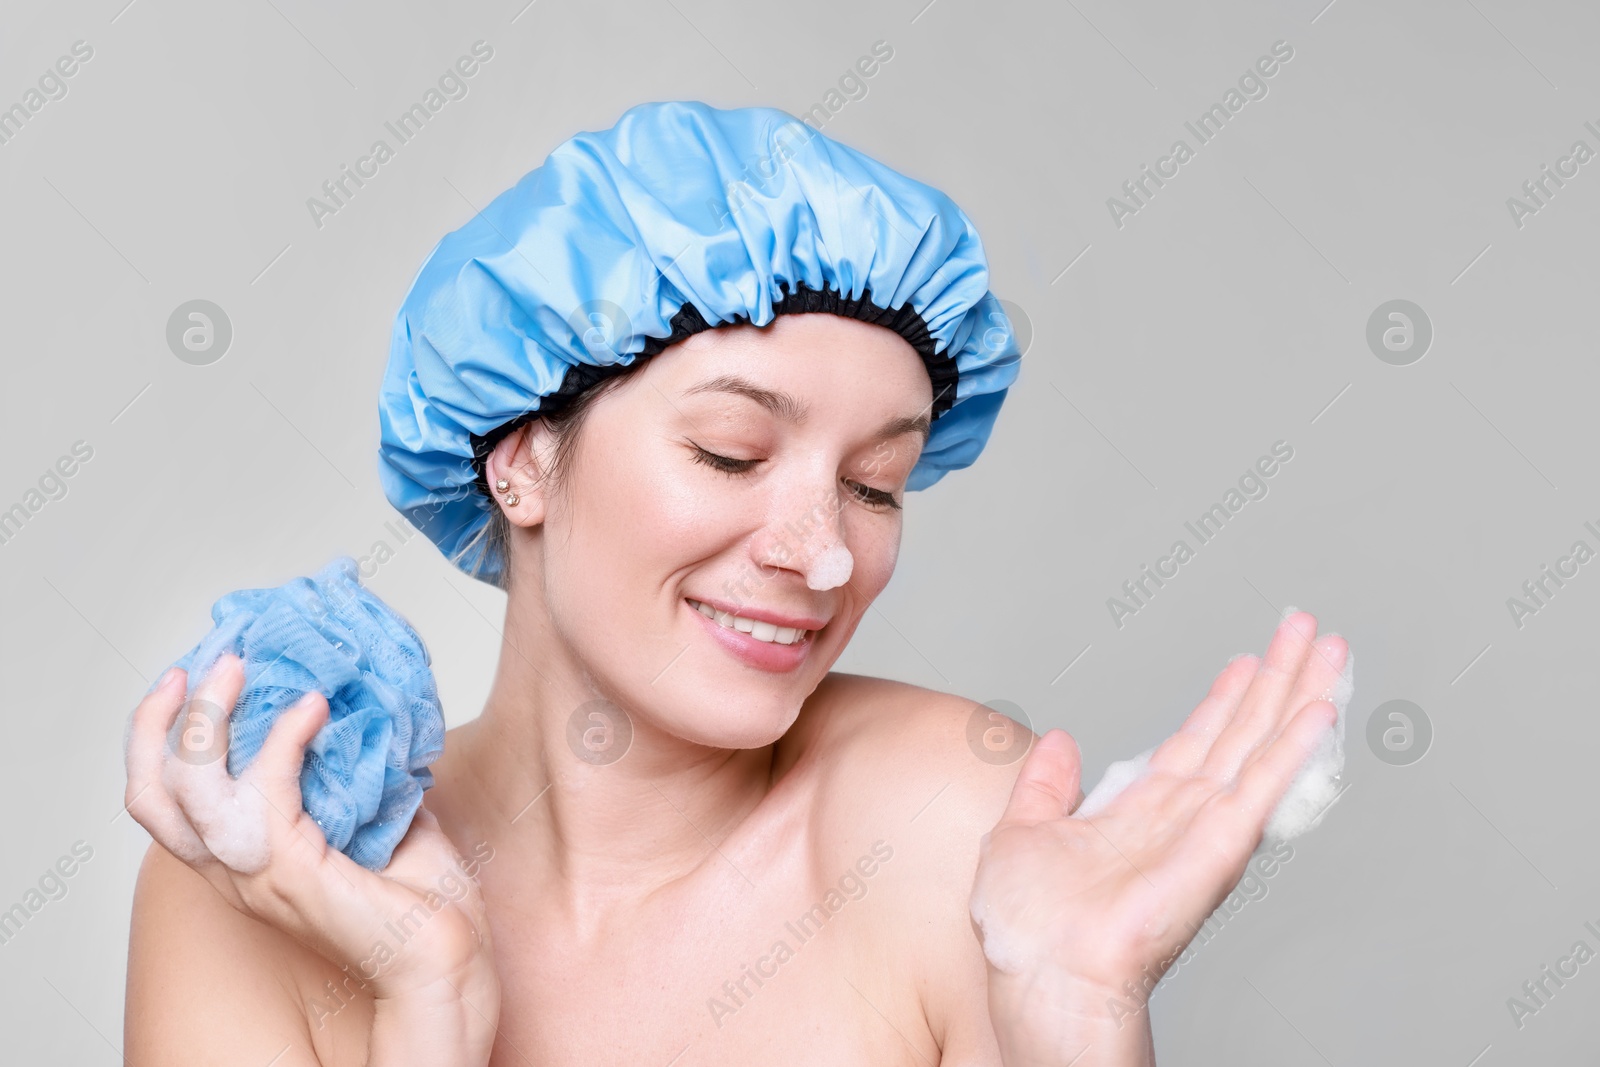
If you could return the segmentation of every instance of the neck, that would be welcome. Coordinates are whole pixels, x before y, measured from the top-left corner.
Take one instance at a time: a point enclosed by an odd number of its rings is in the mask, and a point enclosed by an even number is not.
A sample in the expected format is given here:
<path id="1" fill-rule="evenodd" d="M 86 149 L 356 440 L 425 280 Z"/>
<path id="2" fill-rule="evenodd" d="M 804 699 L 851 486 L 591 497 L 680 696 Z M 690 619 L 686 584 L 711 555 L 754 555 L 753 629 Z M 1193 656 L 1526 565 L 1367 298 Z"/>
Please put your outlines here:
<path id="1" fill-rule="evenodd" d="M 611 908 L 637 902 L 708 865 L 726 863 L 717 847 L 771 790 L 775 746 L 749 750 L 708 748 L 653 728 L 647 709 L 627 708 L 624 724 L 615 705 L 605 702 L 588 673 L 540 611 L 534 619 L 517 610 L 518 597 L 509 601 L 500 658 L 484 713 L 464 731 L 456 769 L 470 778 L 482 801 L 485 839 L 526 859 L 548 891 L 560 893 L 580 924 Z"/>

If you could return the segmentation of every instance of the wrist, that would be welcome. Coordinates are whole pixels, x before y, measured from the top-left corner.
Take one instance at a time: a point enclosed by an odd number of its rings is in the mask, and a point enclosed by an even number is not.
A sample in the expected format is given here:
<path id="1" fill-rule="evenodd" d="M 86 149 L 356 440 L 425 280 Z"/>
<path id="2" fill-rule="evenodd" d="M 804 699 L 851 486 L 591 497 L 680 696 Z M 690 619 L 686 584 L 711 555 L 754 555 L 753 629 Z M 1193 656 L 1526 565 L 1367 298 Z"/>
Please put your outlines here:
<path id="1" fill-rule="evenodd" d="M 488 1062 L 497 1031 L 500 1003 L 500 986 L 492 967 L 485 965 L 397 994 L 376 996 L 367 1063 L 371 1067 L 407 1067 L 412 1064 L 434 1067 L 484 1067 Z"/>
<path id="2" fill-rule="evenodd" d="M 1058 970 L 1043 970 L 1014 975 L 990 969 L 988 990 L 990 1014 L 1005 1067 L 1149 1067 L 1154 1066 L 1154 1050 L 1148 1010 L 1149 991 L 1130 980 L 1120 989 L 1102 981 Z"/>

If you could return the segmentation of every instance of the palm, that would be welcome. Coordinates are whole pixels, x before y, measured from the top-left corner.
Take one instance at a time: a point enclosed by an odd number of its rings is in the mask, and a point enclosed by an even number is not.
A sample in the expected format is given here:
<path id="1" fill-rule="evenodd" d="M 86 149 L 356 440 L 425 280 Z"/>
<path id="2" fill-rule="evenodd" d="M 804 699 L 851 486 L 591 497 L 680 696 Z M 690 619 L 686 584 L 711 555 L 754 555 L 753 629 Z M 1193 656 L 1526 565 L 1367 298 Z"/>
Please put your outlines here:
<path id="1" fill-rule="evenodd" d="M 1080 791 L 1077 748 L 1062 731 L 1049 731 L 1028 756 L 1005 814 L 985 841 L 972 898 L 972 912 L 991 963 L 1008 972 L 1053 970 L 1113 991 L 1129 980 L 1159 976 L 1239 878 L 1273 808 L 1335 713 L 1324 697 L 1347 654 L 1341 638 L 1328 638 L 1312 646 L 1316 620 L 1295 615 L 1306 632 L 1281 627 L 1263 663 L 1248 656 L 1229 664 L 1184 726 L 1151 755 L 1148 771 L 1088 817 L 1068 813 Z"/>
<path id="2" fill-rule="evenodd" d="M 1208 824 L 1216 822 L 1185 806 L 1185 792 L 1191 804 L 1198 788 L 1175 776 L 1155 773 L 1133 784 L 1092 820 L 1069 816 L 999 827 L 990 836 L 982 872 L 991 882 L 1015 886 L 1005 898 L 1016 919 L 1031 925 L 1030 943 L 1051 948 L 1050 959 L 1083 971 L 1093 961 L 1103 961 L 1091 979 L 1115 986 L 1118 976 L 1137 974 L 1141 965 L 1164 958 L 1188 939 L 1242 869 L 1253 843 Z"/>

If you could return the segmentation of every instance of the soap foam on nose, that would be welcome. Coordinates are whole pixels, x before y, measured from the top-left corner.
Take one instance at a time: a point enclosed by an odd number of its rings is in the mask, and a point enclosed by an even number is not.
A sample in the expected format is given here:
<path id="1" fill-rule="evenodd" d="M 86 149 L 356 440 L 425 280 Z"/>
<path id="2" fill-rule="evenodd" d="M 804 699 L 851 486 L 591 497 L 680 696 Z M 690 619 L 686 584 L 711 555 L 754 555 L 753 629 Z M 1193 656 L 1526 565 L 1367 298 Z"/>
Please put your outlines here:
<path id="1" fill-rule="evenodd" d="M 831 547 L 820 555 L 813 563 L 808 572 L 807 581 L 808 587 L 814 590 L 825 590 L 835 588 L 847 582 L 853 570 L 853 558 L 842 542 L 835 542 Z"/>

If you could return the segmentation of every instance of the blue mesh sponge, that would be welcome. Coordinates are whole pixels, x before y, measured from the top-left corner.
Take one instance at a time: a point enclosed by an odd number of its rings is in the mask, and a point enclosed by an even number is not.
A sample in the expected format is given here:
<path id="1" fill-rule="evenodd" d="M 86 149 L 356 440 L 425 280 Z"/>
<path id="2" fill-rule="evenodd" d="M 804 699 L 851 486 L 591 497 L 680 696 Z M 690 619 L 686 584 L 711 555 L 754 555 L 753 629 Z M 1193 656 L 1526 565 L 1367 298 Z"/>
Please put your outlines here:
<path id="1" fill-rule="evenodd" d="M 385 867 L 434 780 L 428 767 L 443 752 L 444 722 L 427 650 L 412 626 L 360 584 L 356 562 L 346 555 L 329 562 L 314 578 L 297 577 L 276 588 L 238 590 L 218 598 L 211 611 L 216 627 L 174 665 L 187 670 L 190 697 L 215 659 L 226 651 L 243 658 L 245 685 L 229 720 L 227 771 L 236 778 L 257 756 L 277 716 L 307 692 L 318 689 L 329 702 L 330 717 L 308 746 L 300 777 L 303 805 L 321 827 L 330 845 L 371 870 Z"/>

